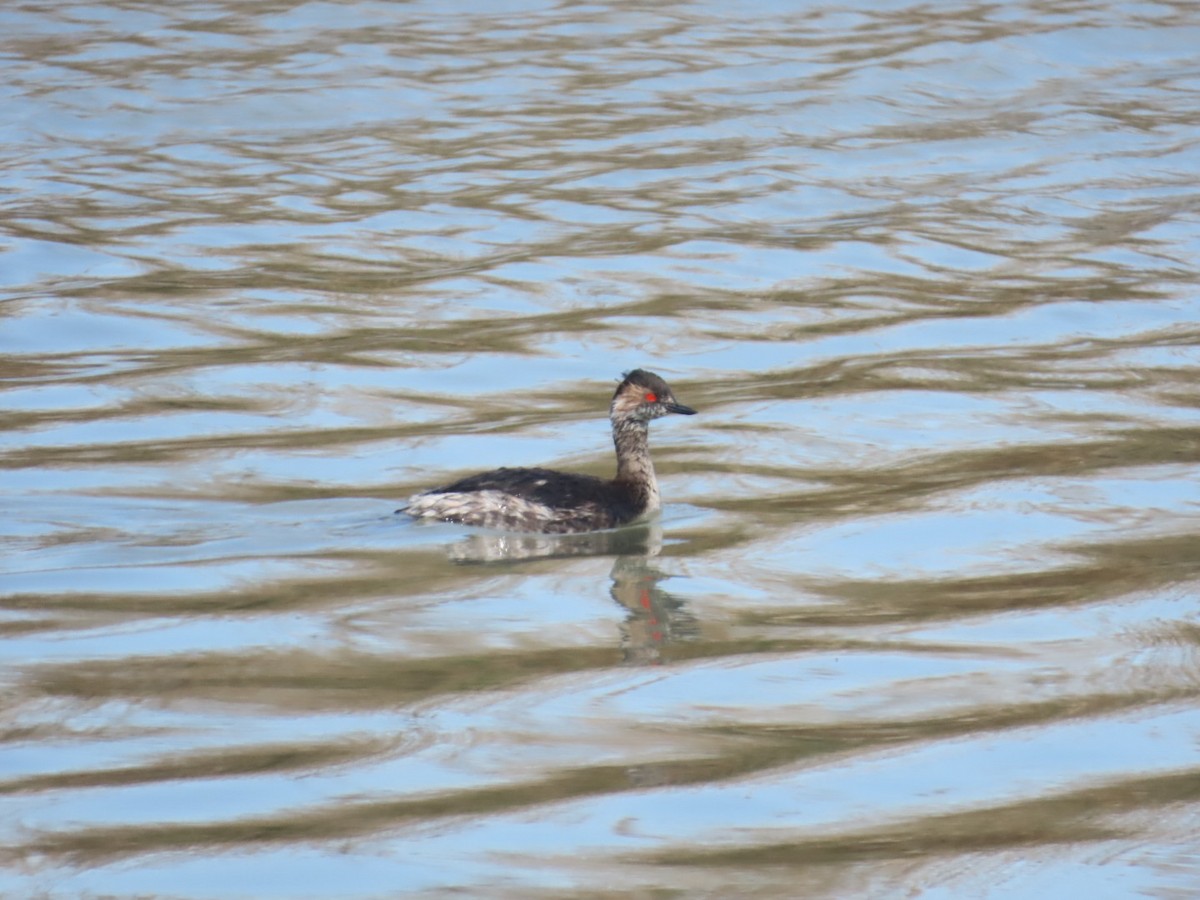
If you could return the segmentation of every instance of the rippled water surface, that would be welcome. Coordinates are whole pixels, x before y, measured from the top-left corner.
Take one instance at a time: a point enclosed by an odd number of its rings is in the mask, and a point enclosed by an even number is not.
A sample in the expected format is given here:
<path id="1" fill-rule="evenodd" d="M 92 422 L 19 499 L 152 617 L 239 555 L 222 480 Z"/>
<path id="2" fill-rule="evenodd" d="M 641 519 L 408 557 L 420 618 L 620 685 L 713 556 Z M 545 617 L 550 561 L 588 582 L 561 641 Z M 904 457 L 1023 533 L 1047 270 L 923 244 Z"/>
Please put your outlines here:
<path id="1" fill-rule="evenodd" d="M 1200 889 L 1200 58 L 1200 8 L 1193 1 L 795 4 L 620 3 L 118 2 L 91 5 L 31 0 L 0 9 L 0 527 L 4 700 L 0 710 L 0 894 L 119 897 L 646 896 L 1190 896 Z M 656 422 L 652 439 L 666 504 L 660 521 L 616 533 L 554 540 L 414 524 L 392 513 L 409 493 L 494 464 L 544 464 L 604 475 L 612 465 L 605 409 L 619 373 L 639 365 L 662 373 L 699 416 Z"/>

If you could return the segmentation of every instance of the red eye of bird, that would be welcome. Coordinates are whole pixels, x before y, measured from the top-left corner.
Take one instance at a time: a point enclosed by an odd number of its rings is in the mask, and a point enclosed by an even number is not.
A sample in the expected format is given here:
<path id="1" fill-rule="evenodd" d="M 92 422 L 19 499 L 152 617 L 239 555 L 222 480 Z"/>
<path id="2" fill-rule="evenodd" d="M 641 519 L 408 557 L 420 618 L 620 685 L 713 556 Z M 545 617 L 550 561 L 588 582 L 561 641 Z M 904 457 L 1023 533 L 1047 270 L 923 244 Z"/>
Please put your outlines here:
<path id="1" fill-rule="evenodd" d="M 652 392 L 645 393 L 645 401 L 651 403 L 657 402 L 658 398 L 656 394 Z"/>

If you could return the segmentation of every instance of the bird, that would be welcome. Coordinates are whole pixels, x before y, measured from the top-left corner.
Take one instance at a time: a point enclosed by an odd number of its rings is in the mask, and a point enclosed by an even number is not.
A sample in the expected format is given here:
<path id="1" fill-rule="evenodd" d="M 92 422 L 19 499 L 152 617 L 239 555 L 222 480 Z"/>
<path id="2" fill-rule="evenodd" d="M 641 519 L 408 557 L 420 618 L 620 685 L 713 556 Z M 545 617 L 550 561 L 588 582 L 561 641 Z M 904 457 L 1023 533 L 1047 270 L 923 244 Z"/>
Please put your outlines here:
<path id="1" fill-rule="evenodd" d="M 476 474 L 414 495 L 400 511 L 418 520 L 435 520 L 508 531 L 554 534 L 577 533 L 613 529 L 648 518 L 661 508 L 661 499 L 648 445 L 649 422 L 669 414 L 694 415 L 697 411 L 679 403 L 664 378 L 641 368 L 627 372 L 613 394 L 609 413 L 617 461 L 616 477 L 609 479 L 542 468 L 500 468 Z"/>

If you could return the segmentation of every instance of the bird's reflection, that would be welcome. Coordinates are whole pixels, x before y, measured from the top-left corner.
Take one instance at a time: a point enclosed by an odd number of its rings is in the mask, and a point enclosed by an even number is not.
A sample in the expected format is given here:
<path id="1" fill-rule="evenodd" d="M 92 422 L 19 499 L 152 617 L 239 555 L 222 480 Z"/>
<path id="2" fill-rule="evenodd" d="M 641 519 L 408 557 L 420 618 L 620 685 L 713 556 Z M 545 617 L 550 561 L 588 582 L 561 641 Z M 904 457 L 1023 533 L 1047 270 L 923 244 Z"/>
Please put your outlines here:
<path id="1" fill-rule="evenodd" d="M 646 558 L 656 556 L 661 552 L 662 540 L 661 526 L 655 522 L 634 527 L 598 532 L 555 535 L 475 531 L 450 549 L 451 558 L 460 563 L 488 563 L 520 561 L 538 559 L 596 556 L 636 556 Z"/>
<path id="2" fill-rule="evenodd" d="M 669 576 L 657 567 L 650 564 L 648 556 L 625 556 L 616 558 L 610 574 L 612 581 L 610 595 L 629 612 L 621 627 L 621 644 L 624 662 L 633 665 L 655 664 L 661 662 L 664 648 L 673 641 L 693 639 L 699 635 L 699 624 L 683 600 L 668 593 L 658 585 Z"/>
<path id="3" fill-rule="evenodd" d="M 699 625 L 682 600 L 669 594 L 658 585 L 670 576 L 651 562 L 661 554 L 662 530 L 658 521 L 643 525 L 611 531 L 581 534 L 551 535 L 475 532 L 451 549 L 451 557 L 457 562 L 483 564 L 538 559 L 595 556 L 615 556 L 610 575 L 610 596 L 628 612 L 620 630 L 623 662 L 632 666 L 661 663 L 664 648 L 673 641 L 687 640 L 698 636 Z"/>

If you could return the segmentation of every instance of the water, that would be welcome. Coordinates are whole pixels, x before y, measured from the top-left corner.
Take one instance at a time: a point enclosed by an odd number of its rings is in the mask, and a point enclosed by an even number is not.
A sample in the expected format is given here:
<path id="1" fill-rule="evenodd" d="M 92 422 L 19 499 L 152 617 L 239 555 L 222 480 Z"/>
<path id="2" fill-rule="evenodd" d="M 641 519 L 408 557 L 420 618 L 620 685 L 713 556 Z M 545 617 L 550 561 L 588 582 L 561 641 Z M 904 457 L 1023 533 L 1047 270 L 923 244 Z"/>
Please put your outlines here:
<path id="1" fill-rule="evenodd" d="M 0 313 L 3 711 L 0 715 L 0 889 L 6 896 L 377 897 L 408 893 L 564 897 L 659 891 L 698 896 L 1186 896 L 1200 890 L 1200 592 L 1200 189 L 1200 12 L 1193 3 L 777 4 L 744 12 L 701 2 L 656 4 L 227 3 L 17 3 L 0 12 Z M 493 464 L 548 464 L 602 475 L 612 468 L 605 405 L 621 370 L 658 370 L 701 415 L 655 423 L 652 439 L 666 505 L 659 522 L 611 535 L 553 540 L 417 526 L 392 514 L 407 494 Z"/>

